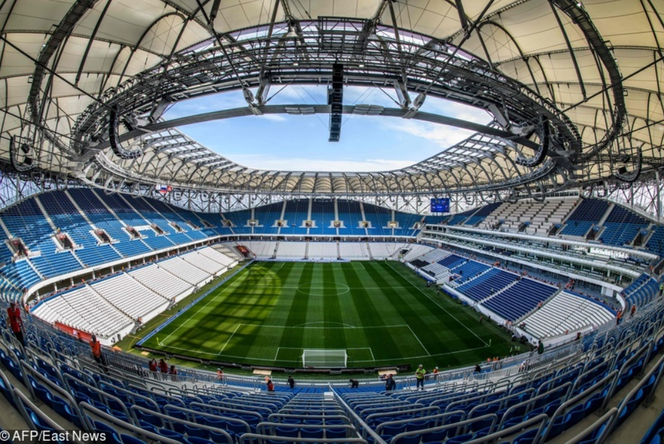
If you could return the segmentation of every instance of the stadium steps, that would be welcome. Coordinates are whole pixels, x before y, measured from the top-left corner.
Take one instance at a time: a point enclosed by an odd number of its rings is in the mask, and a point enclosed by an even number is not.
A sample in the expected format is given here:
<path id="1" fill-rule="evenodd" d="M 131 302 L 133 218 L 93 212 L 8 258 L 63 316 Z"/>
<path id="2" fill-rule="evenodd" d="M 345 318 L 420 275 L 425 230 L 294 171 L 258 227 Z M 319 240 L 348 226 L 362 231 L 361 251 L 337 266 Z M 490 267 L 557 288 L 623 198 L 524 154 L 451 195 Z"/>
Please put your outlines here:
<path id="1" fill-rule="evenodd" d="M 110 305 L 125 316 L 130 319 L 132 323 L 136 321 L 127 313 L 121 309 L 116 305 L 110 301 L 105 297 L 98 291 L 88 284 L 84 284 L 89 290 L 90 291 L 94 293 L 102 299 L 108 304 Z M 152 292 L 152 290 L 149 291 Z"/>
<path id="2" fill-rule="evenodd" d="M 600 219 L 595 225 L 598 226 L 603 226 L 606 221 L 610 215 L 613 209 L 616 205 L 614 203 L 610 203 L 606 211 Z"/>
<path id="3" fill-rule="evenodd" d="M 360 213 L 361 213 L 362 221 L 367 221 L 367 220 L 364 208 L 363 202 L 360 201 L 359 203 Z M 366 228 L 364 228 L 365 235 L 369 236 L 368 235 L 368 229 Z"/>
<path id="4" fill-rule="evenodd" d="M 53 230 L 55 232 L 58 228 L 54 223 L 52 219 L 44 207 L 38 196 L 35 196 L 34 199 L 35 202 L 41 211 L 44 215 L 45 219 L 49 224 Z"/>
<path id="5" fill-rule="evenodd" d="M 156 290 L 149 287 L 143 283 L 135 277 L 129 273 L 123 273 L 128 276 L 141 287 L 144 288 L 150 292 L 156 294 L 162 298 L 166 301 L 170 302 L 165 296 Z"/>
<path id="6" fill-rule="evenodd" d="M 98 228 L 87 216 L 86 214 L 77 203 L 75 199 L 70 195 L 68 190 L 65 190 L 64 193 L 73 205 L 77 210 L 78 212 L 83 218 L 90 226 L 94 230 Z M 113 243 L 109 243 L 110 248 L 117 254 L 119 258 L 125 257 L 111 244 Z M 107 233 L 112 241 L 113 239 L 110 233 Z"/>
<path id="7" fill-rule="evenodd" d="M 474 276 L 471 278 L 463 282 L 456 285 L 450 285 L 455 283 L 451 282 L 447 285 L 449 285 L 453 288 L 457 288 L 459 286 L 467 284 L 484 275 L 491 271 L 493 269 L 492 267 L 488 267 L 488 268 L 479 274 Z"/>
<path id="8" fill-rule="evenodd" d="M 29 259 L 25 259 L 25 261 L 36 274 L 43 280 L 46 278 Z"/>
<path id="9" fill-rule="evenodd" d="M 536 307 L 532 309 L 528 312 L 523 315 L 519 318 L 514 321 L 514 324 L 518 324 L 527 318 L 538 310 L 537 305 Z M 541 309 L 542 308 L 551 301 L 553 300 L 553 298 L 562 293 L 563 290 L 559 290 L 554 293 L 548 298 L 544 301 L 543 300 Z"/>
<path id="10" fill-rule="evenodd" d="M 495 297 L 500 294 L 514 286 L 519 282 L 518 278 L 517 280 L 515 280 L 505 287 L 502 288 L 488 297 L 481 300 L 480 303 L 483 304 L 487 302 Z"/>

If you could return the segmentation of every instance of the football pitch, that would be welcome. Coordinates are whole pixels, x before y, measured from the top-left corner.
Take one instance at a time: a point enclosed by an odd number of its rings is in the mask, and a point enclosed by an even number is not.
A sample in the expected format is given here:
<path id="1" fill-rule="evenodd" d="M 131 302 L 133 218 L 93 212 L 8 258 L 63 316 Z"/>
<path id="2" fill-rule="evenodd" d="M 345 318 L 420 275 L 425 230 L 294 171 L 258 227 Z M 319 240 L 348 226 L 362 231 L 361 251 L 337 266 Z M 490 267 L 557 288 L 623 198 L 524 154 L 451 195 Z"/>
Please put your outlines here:
<path id="1" fill-rule="evenodd" d="M 320 263 L 282 262 L 255 262 L 239 272 L 144 343 L 145 347 L 169 353 L 213 361 L 284 367 L 302 367 L 304 350 L 344 350 L 347 357 L 346 367 L 374 367 L 406 364 L 445 368 L 472 364 L 493 356 L 505 356 L 510 347 L 509 338 L 495 326 L 478 322 L 478 315 L 425 285 L 424 281 L 402 264 L 394 262 L 368 262 Z"/>

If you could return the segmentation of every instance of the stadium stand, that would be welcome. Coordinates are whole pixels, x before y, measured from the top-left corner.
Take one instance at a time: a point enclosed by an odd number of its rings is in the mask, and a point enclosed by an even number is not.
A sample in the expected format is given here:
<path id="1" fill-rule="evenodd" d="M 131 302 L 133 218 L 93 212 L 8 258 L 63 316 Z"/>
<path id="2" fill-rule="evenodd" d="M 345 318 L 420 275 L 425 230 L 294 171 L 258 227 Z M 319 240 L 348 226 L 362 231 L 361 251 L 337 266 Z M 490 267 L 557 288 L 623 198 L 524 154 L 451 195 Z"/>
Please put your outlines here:
<path id="1" fill-rule="evenodd" d="M 619 205 L 615 205 L 611 211 L 603 224 L 603 228 L 599 238 L 603 243 L 612 245 L 621 246 L 632 242 L 640 230 L 648 227 L 650 222 L 638 215 Z"/>
<path id="2" fill-rule="evenodd" d="M 536 308 L 539 303 L 543 303 L 557 292 L 557 288 L 526 278 L 518 279 L 514 285 L 507 287 L 488 299 L 482 302 L 483 305 L 509 321 L 515 322 Z"/>
<path id="3" fill-rule="evenodd" d="M 457 288 L 458 291 L 472 299 L 478 302 L 482 301 L 501 291 L 516 281 L 518 276 L 498 269 L 492 269 L 475 279 Z"/>
<path id="4" fill-rule="evenodd" d="M 540 339 L 544 339 L 551 336 L 557 336 L 572 332 L 592 330 L 614 319 L 616 314 L 614 310 L 602 303 L 585 296 L 569 291 L 564 291 L 556 295 L 539 309 L 527 317 L 522 321 L 526 326 L 522 328 L 534 337 Z"/>
<path id="5" fill-rule="evenodd" d="M 595 225 L 599 225 L 609 207 L 608 201 L 597 199 L 583 199 L 578 204 L 572 213 L 568 217 L 564 226 L 560 233 L 561 235 L 578 236 L 585 236 L 588 231 Z"/>

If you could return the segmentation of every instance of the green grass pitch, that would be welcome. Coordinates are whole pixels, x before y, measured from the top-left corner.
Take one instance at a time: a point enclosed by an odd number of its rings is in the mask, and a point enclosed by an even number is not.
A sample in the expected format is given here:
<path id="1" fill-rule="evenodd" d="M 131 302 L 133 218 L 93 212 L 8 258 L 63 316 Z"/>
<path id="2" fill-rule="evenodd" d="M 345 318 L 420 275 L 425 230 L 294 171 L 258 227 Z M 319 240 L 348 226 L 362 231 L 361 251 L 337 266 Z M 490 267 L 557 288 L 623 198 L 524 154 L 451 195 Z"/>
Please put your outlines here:
<path id="1" fill-rule="evenodd" d="M 425 285 L 423 281 L 401 263 L 383 261 L 379 262 L 315 263 L 281 262 L 256 262 L 241 271 L 146 342 L 144 346 L 173 354 L 186 355 L 207 360 L 286 367 L 302 367 L 303 349 L 347 350 L 348 367 L 373 367 L 403 364 L 438 366 L 442 369 L 483 361 L 490 356 L 505 356 L 510 346 L 508 337 L 495 326 L 478 322 L 478 315 Z"/>

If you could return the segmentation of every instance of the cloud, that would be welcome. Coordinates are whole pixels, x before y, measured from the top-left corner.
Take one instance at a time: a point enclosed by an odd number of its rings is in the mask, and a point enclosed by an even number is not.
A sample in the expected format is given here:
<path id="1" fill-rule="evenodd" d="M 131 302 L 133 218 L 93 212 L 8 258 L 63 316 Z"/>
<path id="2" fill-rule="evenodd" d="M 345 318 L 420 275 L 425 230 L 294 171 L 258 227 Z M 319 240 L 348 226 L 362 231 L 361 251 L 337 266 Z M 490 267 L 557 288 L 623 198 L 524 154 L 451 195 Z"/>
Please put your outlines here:
<path id="1" fill-rule="evenodd" d="M 294 171 L 347 172 L 367 172 L 386 171 L 398 169 L 412 165 L 416 161 L 403 159 L 399 160 L 389 159 L 339 160 L 319 159 L 315 159 L 295 157 L 276 157 L 257 154 L 238 154 L 229 156 L 231 160 L 248 167 L 265 170 Z"/>
<path id="2" fill-rule="evenodd" d="M 286 116 L 277 114 L 265 114 L 259 117 L 274 122 L 283 122 L 287 120 Z"/>
<path id="3" fill-rule="evenodd" d="M 389 125 L 389 129 L 427 140 L 432 142 L 439 146 L 441 150 L 447 149 L 472 135 L 475 132 L 449 126 L 414 120 L 403 120 L 397 125 Z"/>

